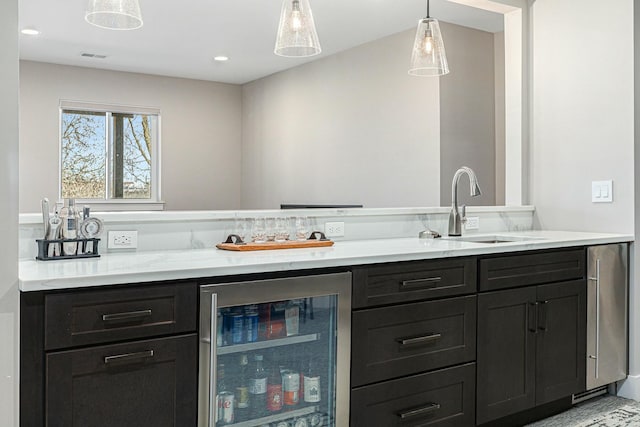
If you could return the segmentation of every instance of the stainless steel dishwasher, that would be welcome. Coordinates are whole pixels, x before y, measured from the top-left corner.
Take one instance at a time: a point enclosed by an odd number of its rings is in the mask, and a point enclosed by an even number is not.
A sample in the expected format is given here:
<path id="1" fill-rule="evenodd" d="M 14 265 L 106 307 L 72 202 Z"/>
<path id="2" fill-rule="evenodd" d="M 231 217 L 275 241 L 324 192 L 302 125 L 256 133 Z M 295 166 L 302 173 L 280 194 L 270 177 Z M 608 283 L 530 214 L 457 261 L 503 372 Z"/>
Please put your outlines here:
<path id="1" fill-rule="evenodd" d="M 593 395 L 595 391 L 604 392 L 607 385 L 626 378 L 628 370 L 628 318 L 627 314 L 628 302 L 628 243 L 593 246 L 588 248 L 587 257 L 588 278 L 587 303 L 587 392 Z"/>

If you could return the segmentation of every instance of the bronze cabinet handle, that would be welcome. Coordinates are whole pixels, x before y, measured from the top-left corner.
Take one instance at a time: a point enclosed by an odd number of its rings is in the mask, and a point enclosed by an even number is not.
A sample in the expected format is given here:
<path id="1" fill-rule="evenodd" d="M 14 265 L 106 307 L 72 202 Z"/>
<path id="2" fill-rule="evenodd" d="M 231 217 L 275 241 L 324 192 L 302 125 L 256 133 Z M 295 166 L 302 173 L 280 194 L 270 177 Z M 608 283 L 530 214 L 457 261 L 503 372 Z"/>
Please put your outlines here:
<path id="1" fill-rule="evenodd" d="M 111 321 L 115 321 L 130 320 L 134 319 L 147 317 L 152 315 L 152 310 L 150 309 L 135 311 L 102 315 L 102 320 L 106 322 Z"/>
<path id="2" fill-rule="evenodd" d="M 407 280 L 402 281 L 401 288 L 414 288 L 427 287 L 427 285 L 434 286 L 443 279 L 439 276 L 436 277 L 424 278 L 419 279 Z"/>
<path id="3" fill-rule="evenodd" d="M 108 364 L 116 362 L 131 362 L 143 359 L 146 359 L 154 357 L 154 351 L 152 350 L 130 353 L 108 356 L 104 357 L 104 363 Z"/>
<path id="4" fill-rule="evenodd" d="M 440 404 L 434 403 L 430 403 L 425 406 L 409 410 L 403 411 L 397 414 L 402 420 L 409 418 L 417 416 L 423 415 L 434 412 L 440 409 Z"/>
<path id="5" fill-rule="evenodd" d="M 528 303 L 527 308 L 528 312 L 527 313 L 527 325 L 528 331 L 533 333 L 537 333 L 538 319 L 538 310 L 539 302 L 533 303 Z"/>
<path id="6" fill-rule="evenodd" d="M 538 329 L 541 331 L 547 331 L 547 306 L 549 302 L 550 301 L 541 301 L 540 304 L 540 310 L 538 322 Z"/>
<path id="7" fill-rule="evenodd" d="M 439 340 L 443 336 L 439 333 L 433 333 L 427 335 L 415 337 L 407 338 L 398 338 L 396 341 L 402 345 L 410 345 L 428 343 Z"/>

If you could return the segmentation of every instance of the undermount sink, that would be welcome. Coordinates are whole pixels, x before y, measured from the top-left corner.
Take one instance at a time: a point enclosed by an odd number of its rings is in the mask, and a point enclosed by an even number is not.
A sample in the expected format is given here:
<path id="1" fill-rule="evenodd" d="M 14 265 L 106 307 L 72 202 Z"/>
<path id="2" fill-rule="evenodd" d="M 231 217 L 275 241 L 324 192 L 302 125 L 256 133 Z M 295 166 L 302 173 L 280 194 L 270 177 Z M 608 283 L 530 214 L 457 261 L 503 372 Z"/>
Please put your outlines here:
<path id="1" fill-rule="evenodd" d="M 474 236 L 445 237 L 443 239 L 460 241 L 473 243 L 492 244 L 506 243 L 519 242 L 542 240 L 542 238 L 525 236 L 492 235 L 478 235 Z"/>

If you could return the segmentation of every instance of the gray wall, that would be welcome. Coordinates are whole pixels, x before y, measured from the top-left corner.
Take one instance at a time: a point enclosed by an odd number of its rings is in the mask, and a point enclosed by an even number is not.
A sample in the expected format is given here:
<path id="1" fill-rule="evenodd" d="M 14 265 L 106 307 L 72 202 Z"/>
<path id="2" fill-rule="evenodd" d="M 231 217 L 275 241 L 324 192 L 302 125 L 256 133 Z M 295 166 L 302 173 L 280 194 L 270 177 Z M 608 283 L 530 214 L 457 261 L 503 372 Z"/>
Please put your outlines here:
<path id="1" fill-rule="evenodd" d="M 438 83 L 438 79 L 413 77 L 406 75 L 414 33 L 413 29 L 283 72 L 246 84 L 243 89 L 243 169 L 242 208 L 275 208 L 281 203 L 360 203 L 368 207 L 423 206 L 439 205 L 441 200 L 441 158 L 446 166 L 446 200 L 450 198 L 451 165 L 468 163 L 478 171 L 485 191 L 484 204 L 494 204 L 495 197 L 494 117 L 493 34 L 441 22 L 452 70 L 448 84 Z M 481 136 L 481 146 L 477 145 L 477 135 Z M 470 135 L 475 135 L 470 149 Z"/>
<path id="2" fill-rule="evenodd" d="M 585 230 L 632 233 L 634 229 L 634 156 L 633 5 L 632 0 L 618 0 L 610 2 L 585 0 L 578 9 L 573 0 L 537 0 L 533 6 L 533 135 L 531 143 L 531 198 L 537 209 L 539 224 L 543 229 Z M 613 179 L 613 203 L 591 203 L 591 181 Z M 599 23 L 596 29 L 583 25 L 594 20 Z"/>
<path id="3" fill-rule="evenodd" d="M 459 192 L 459 203 L 470 205 L 495 205 L 496 200 L 495 191 L 496 174 L 495 125 L 494 35 L 490 33 L 450 24 L 442 24 L 442 32 L 451 73 L 440 78 L 440 205 L 445 206 L 451 205 L 451 184 L 454 173 L 461 166 L 467 166 L 473 169 L 477 176 L 482 190 L 482 196 L 470 197 L 467 177 L 462 177 Z"/>
<path id="4" fill-rule="evenodd" d="M 0 4 L 0 127 L 0 195 L 3 219 L 0 223 L 0 236 L 2 236 L 2 248 L 0 252 L 0 394 L 0 424 L 7 427 L 18 426 L 18 400 L 19 378 L 18 369 L 19 343 L 18 242 L 18 63 L 18 0 L 3 0 Z"/>
<path id="5" fill-rule="evenodd" d="M 210 209 L 236 209 L 240 207 L 240 193 L 241 95 L 241 86 L 209 82 L 66 66 L 25 61 L 21 61 L 20 72 L 20 212 L 34 212 L 39 210 L 39 200 L 45 196 L 52 200 L 58 200 L 59 104 L 61 99 L 111 104 L 134 105 L 160 108 L 162 116 L 162 165 L 162 198 L 167 202 L 164 208 L 169 210 Z"/>
<path id="6" fill-rule="evenodd" d="M 633 203 L 638 196 L 637 182 L 639 169 L 634 163 L 634 119 L 634 2 L 630 0 L 601 1 L 585 0 L 577 8 L 574 0 L 537 0 L 533 5 L 533 111 L 531 149 L 531 195 L 539 228 L 550 229 L 634 233 L 634 225 L 640 212 Z M 632 268 L 630 295 L 630 378 L 620 390 L 624 396 L 640 399 L 640 299 L 637 276 L 640 264 L 636 261 Z M 613 203 L 595 204 L 591 202 L 591 181 L 613 179 Z M 584 24 L 590 22 L 597 22 L 596 27 Z"/>
<path id="7" fill-rule="evenodd" d="M 367 207 L 415 206 L 433 206 L 439 203 L 439 131 L 438 80 L 411 77 L 407 73 L 415 30 L 409 30 L 249 83 L 243 87 L 243 165 L 242 208 L 275 208 L 281 203 L 363 204 Z"/>

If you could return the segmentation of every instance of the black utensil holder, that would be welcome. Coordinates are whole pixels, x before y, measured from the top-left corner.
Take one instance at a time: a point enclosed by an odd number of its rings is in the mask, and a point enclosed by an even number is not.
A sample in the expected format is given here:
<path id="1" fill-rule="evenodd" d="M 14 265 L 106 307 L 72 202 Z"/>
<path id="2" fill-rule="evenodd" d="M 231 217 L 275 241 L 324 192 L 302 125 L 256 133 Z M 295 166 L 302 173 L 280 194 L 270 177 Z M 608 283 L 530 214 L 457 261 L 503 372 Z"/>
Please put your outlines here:
<path id="1" fill-rule="evenodd" d="M 98 238 L 77 238 L 75 239 L 57 239 L 53 240 L 41 239 L 36 239 L 38 247 L 38 254 L 36 257 L 37 260 L 48 261 L 70 259 L 91 258 L 100 257 L 99 250 L 98 248 L 100 239 Z M 64 254 L 63 247 L 63 243 L 77 243 L 75 254 Z M 58 253 L 61 255 L 49 255 L 51 245 L 58 245 Z M 87 252 L 89 245 L 92 249 L 88 252 Z"/>

